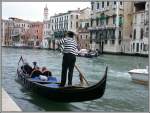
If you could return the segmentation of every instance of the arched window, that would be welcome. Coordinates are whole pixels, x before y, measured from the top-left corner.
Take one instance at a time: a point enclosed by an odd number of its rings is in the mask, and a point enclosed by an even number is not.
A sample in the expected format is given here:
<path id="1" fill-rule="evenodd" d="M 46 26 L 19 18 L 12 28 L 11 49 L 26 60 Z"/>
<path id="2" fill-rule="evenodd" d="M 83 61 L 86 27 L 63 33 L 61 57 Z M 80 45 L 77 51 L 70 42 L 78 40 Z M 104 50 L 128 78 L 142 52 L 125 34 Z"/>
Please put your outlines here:
<path id="1" fill-rule="evenodd" d="M 141 32 L 140 39 L 143 39 L 143 28 L 141 28 Z"/>
<path id="2" fill-rule="evenodd" d="M 134 29 L 134 35 L 133 39 L 136 39 L 136 29 Z"/>

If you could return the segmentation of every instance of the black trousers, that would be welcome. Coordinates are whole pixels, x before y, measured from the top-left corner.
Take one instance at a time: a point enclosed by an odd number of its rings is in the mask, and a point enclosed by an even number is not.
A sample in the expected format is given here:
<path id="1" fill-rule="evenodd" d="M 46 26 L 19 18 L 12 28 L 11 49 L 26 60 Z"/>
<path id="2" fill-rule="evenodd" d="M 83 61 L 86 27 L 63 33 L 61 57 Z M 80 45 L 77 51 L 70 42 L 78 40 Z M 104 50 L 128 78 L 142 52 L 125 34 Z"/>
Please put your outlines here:
<path id="1" fill-rule="evenodd" d="M 72 85 L 72 80 L 74 67 L 76 59 L 76 56 L 74 54 L 68 53 L 64 53 L 62 64 L 62 68 L 61 79 L 61 86 L 64 86 L 66 84 L 67 72 L 68 70 L 68 85 Z"/>

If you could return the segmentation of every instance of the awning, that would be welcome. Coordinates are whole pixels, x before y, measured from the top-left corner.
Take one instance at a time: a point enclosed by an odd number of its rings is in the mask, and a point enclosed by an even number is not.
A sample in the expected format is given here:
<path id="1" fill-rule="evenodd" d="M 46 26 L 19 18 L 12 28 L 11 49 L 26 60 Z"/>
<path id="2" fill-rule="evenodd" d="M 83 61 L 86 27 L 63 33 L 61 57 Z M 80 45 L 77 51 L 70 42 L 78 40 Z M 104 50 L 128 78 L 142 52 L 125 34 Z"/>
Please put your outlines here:
<path id="1" fill-rule="evenodd" d="M 54 37 L 57 38 L 61 38 L 65 37 L 66 31 L 56 31 L 58 32 L 54 32 Z"/>

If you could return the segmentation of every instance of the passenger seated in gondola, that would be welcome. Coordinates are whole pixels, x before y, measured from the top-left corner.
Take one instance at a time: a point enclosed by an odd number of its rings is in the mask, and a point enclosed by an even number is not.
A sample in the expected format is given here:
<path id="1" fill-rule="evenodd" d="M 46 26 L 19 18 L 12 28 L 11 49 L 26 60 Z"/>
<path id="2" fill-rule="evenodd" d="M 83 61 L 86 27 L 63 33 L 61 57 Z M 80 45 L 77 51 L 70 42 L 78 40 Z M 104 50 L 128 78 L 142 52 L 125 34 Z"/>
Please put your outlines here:
<path id="1" fill-rule="evenodd" d="M 39 67 L 35 67 L 33 71 L 31 72 L 30 77 L 33 78 L 37 76 L 42 75 L 42 72 L 41 72 Z"/>
<path id="2" fill-rule="evenodd" d="M 44 75 L 48 77 L 48 76 L 52 76 L 52 75 L 51 71 L 47 70 L 48 69 L 44 66 L 43 68 L 42 66 L 42 75 Z"/>
<path id="3" fill-rule="evenodd" d="M 30 75 L 33 70 L 31 66 L 26 62 L 25 62 L 23 66 L 21 68 L 23 71 L 23 73 Z"/>

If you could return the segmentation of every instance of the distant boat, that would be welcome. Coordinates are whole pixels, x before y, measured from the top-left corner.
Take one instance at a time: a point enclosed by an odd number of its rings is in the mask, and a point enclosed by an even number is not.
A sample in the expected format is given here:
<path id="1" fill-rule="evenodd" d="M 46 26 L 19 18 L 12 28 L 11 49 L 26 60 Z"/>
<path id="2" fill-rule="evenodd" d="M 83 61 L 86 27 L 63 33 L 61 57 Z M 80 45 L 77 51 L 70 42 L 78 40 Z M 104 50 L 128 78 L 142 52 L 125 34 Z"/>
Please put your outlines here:
<path id="1" fill-rule="evenodd" d="M 82 49 L 78 52 L 78 56 L 81 57 L 91 58 L 99 56 L 98 52 L 96 51 L 91 51 L 86 49 Z"/>
<path id="2" fill-rule="evenodd" d="M 148 67 L 145 69 L 134 69 L 127 72 L 131 75 L 132 80 L 137 83 L 144 84 L 146 84 L 144 85 L 148 84 L 149 77 L 147 76 L 149 75 L 148 71 Z"/>

